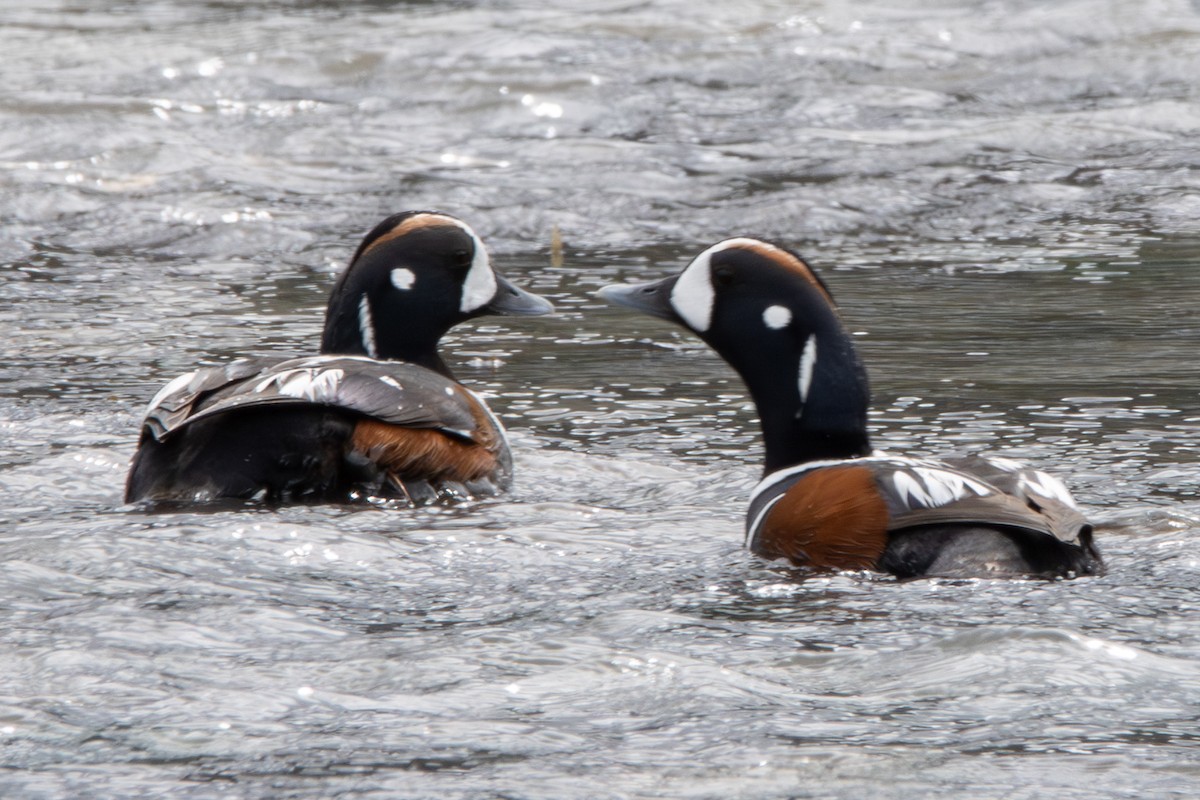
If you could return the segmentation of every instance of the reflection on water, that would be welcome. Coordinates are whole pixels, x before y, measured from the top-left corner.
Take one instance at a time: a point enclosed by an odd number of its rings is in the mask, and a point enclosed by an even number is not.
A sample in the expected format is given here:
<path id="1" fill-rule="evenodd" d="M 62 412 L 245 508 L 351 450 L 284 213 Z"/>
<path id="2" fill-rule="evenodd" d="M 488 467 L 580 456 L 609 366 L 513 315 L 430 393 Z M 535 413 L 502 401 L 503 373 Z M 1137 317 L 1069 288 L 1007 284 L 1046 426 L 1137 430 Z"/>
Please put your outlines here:
<path id="1" fill-rule="evenodd" d="M 592 3 L 414 3 L 131 4 L 103 10 L 49 0 L 0 12 L 7 74 L 0 111 L 0 298 L 0 502 L 6 618 L 0 650 L 4 797 L 145 796 L 737 797 L 963 794 L 1018 797 L 1160 796 L 1190 788 L 1196 695 L 1200 415 L 1193 362 L 1199 298 L 1193 59 L 1200 11 L 1181 0 L 1141 7 L 1113 2 L 979 3 L 900 10 L 888 4 Z M 448 359 L 463 380 L 487 394 L 513 433 L 519 479 L 511 497 L 413 512 L 331 507 L 146 515 L 118 505 L 143 403 L 167 377 L 242 354 L 294 355 L 316 349 L 326 292 L 364 230 L 387 213 L 424 206 L 456 212 L 485 236 L 505 274 L 556 302 L 556 318 L 482 321 L 447 337 Z M 988 450 L 1061 471 L 1097 520 L 1110 575 L 1067 583 L 898 581 L 872 575 L 802 576 L 742 550 L 742 509 L 761 466 L 756 417 L 737 377 L 696 339 L 661 322 L 613 311 L 592 296 L 598 286 L 674 273 L 707 243 L 741 233 L 781 238 L 822 269 L 862 350 L 874 386 L 873 437 L 886 449 L 932 455 Z M 551 267 L 552 227 L 562 230 L 565 263 Z"/>

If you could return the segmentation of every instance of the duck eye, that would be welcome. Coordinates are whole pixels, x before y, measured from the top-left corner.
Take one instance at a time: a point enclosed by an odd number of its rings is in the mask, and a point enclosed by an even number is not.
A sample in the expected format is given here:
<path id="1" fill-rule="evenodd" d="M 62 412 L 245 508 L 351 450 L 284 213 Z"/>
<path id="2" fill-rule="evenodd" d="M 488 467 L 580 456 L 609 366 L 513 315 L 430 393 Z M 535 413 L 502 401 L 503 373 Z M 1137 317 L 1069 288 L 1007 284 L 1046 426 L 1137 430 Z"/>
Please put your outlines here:
<path id="1" fill-rule="evenodd" d="M 465 269 L 470 267 L 472 263 L 472 255 L 467 249 L 459 249 L 452 252 L 450 257 L 451 263 L 454 267 Z"/>
<path id="2" fill-rule="evenodd" d="M 735 276 L 733 270 L 727 267 L 718 267 L 713 271 L 712 280 L 714 284 L 719 287 L 727 287 L 732 285 L 735 280 Z"/>

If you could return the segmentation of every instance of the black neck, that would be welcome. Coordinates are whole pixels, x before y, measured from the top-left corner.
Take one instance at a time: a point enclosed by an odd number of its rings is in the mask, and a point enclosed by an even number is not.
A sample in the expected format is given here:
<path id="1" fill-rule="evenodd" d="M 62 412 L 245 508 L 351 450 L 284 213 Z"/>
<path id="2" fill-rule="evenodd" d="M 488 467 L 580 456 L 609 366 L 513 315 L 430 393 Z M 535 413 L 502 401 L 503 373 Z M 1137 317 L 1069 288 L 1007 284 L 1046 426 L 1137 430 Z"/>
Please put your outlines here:
<path id="1" fill-rule="evenodd" d="M 866 426 L 869 395 L 865 373 L 845 332 L 837 328 L 816 339 L 817 354 L 806 399 L 801 400 L 797 369 L 788 366 L 798 363 L 799 353 L 789 350 L 786 355 L 765 350 L 743 350 L 740 358 L 730 359 L 745 381 L 758 410 L 764 439 L 766 473 L 810 461 L 865 456 L 872 451 Z"/>
<path id="2" fill-rule="evenodd" d="M 848 430 L 814 424 L 803 418 L 796 420 L 792 411 L 768 414 L 762 412 L 762 406 L 755 400 L 759 407 L 765 450 L 764 474 L 811 461 L 860 457 L 870 454 L 871 446 L 865 428 Z"/>
<path id="3" fill-rule="evenodd" d="M 392 331 L 376 329 L 375 337 L 376 351 L 374 355 L 367 352 L 359 325 L 357 306 L 342 305 L 338 307 L 331 306 L 327 314 L 319 353 L 327 355 L 350 355 L 372 357 L 382 360 L 399 361 L 416 364 L 453 379 L 453 375 L 436 350 L 441 336 L 413 338 L 411 330 Z"/>

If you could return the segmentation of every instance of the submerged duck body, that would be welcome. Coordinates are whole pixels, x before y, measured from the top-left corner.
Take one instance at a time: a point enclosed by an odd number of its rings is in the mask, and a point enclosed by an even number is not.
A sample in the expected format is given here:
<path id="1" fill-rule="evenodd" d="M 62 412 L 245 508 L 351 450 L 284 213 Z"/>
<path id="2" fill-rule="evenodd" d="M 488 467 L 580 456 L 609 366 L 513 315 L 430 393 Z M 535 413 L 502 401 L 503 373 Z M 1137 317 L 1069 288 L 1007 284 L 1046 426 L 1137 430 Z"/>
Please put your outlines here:
<path id="1" fill-rule="evenodd" d="M 740 238 L 723 241 L 700 254 L 679 275 L 647 284 L 607 286 L 600 293 L 609 301 L 675 322 L 697 333 L 740 373 L 754 399 L 762 425 L 766 455 L 765 476 L 752 494 L 746 522 L 747 547 L 760 555 L 818 569 L 873 569 L 905 577 L 932 575 L 961 577 L 1068 576 L 1101 572 L 1103 563 L 1092 541 L 1092 530 L 1063 483 L 1053 476 L 1006 459 L 974 457 L 942 461 L 915 459 L 872 451 L 867 430 L 867 377 L 826 285 L 812 268 L 792 252 L 760 240 Z"/>
<path id="2" fill-rule="evenodd" d="M 290 359 L 244 359 L 182 375 L 165 386 L 150 403 L 126 485 L 126 502 L 194 503 L 224 499 L 337 503 L 369 495 L 415 502 L 491 494 L 507 488 L 511 479 L 511 456 L 503 427 L 483 400 L 455 380 L 435 349 L 442 335 L 455 324 L 485 314 L 545 314 L 553 309 L 547 301 L 513 286 L 494 271 L 481 241 L 465 223 L 439 212 L 408 212 L 387 218 L 367 235 L 332 291 L 319 355 Z"/>

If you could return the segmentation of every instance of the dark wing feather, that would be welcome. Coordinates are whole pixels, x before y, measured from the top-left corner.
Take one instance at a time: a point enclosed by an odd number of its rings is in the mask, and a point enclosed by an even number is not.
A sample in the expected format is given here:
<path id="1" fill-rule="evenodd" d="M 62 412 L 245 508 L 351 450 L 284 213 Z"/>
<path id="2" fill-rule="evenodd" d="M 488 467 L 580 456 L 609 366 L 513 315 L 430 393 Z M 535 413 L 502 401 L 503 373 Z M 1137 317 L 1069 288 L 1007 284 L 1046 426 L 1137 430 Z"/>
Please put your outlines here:
<path id="1" fill-rule="evenodd" d="M 1090 536 L 1091 525 L 1077 508 L 1064 484 L 1049 474 L 1007 460 L 969 457 L 942 462 L 903 458 L 881 454 L 862 458 L 802 465 L 768 475 L 756 489 L 747 514 L 748 545 L 755 550 L 764 519 L 775 503 L 794 485 L 812 471 L 838 466 L 860 466 L 872 469 L 879 494 L 886 502 L 890 520 L 888 527 L 892 532 L 930 525 L 949 524 L 996 526 L 1052 536 L 1066 543 L 1079 544 Z"/>
<path id="2" fill-rule="evenodd" d="M 316 356 L 282 361 L 242 359 L 225 366 L 200 370 L 172 381 L 155 398 L 146 414 L 145 429 L 159 441 L 195 421 L 235 409 L 279 404 L 335 407 L 400 426 L 434 429 L 473 442 L 479 434 L 475 397 L 457 383 L 431 370 L 411 364 L 348 356 Z"/>
<path id="3" fill-rule="evenodd" d="M 892 519 L 890 529 L 896 531 L 914 527 L 949 523 L 991 525 L 1046 534 L 1068 543 L 1079 543 L 1082 535 L 1090 533 L 1091 526 L 1076 506 L 1064 484 L 1052 475 L 1005 460 L 969 457 L 945 462 L 880 464 L 876 472 L 877 482 L 888 503 Z"/>
<path id="4" fill-rule="evenodd" d="M 156 439 L 161 439 L 188 421 L 195 410 L 198 403 L 215 392 L 239 383 L 250 377 L 263 372 L 280 359 L 256 359 L 244 358 L 216 367 L 203 368 L 178 376 L 163 387 L 151 401 L 145 413 L 143 429 Z"/>

